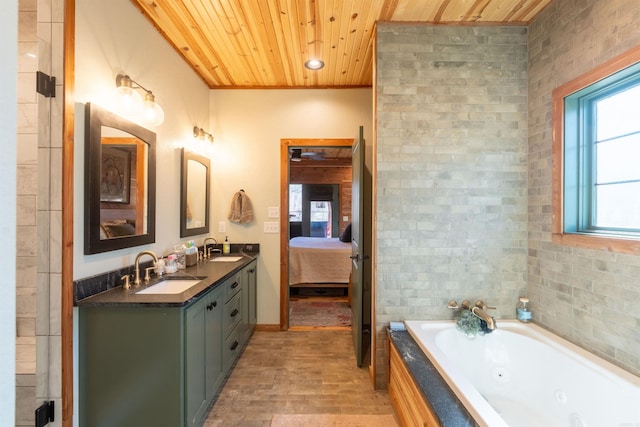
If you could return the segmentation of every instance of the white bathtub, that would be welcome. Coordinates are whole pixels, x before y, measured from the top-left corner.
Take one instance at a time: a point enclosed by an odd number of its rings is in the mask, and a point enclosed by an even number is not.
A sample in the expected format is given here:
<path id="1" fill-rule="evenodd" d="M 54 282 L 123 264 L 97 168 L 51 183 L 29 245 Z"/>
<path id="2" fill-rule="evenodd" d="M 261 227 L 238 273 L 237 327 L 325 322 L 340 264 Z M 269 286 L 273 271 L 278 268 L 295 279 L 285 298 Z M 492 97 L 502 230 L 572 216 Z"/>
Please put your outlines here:
<path id="1" fill-rule="evenodd" d="M 470 340 L 457 330 L 452 321 L 404 321 L 407 329 L 478 424 L 484 427 L 556 427 L 640 427 L 640 379 L 608 362 L 533 324 L 525 324 L 515 321 L 499 320 L 495 332 Z"/>

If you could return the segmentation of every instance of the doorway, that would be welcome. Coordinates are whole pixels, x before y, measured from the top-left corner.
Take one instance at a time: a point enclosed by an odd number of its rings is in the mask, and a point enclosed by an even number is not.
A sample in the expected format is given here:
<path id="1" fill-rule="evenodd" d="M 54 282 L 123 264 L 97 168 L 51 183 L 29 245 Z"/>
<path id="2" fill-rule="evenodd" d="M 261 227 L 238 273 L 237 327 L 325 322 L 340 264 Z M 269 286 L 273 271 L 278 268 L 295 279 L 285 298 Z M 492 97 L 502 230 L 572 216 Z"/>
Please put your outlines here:
<path id="1" fill-rule="evenodd" d="M 317 266 L 322 271 L 311 273 L 307 267 L 310 257 L 319 260 L 306 252 L 317 250 L 306 245 L 335 245 L 351 219 L 351 149 L 354 138 L 344 139 L 282 139 L 281 144 L 281 244 L 280 330 L 350 329 L 349 282 L 349 272 L 344 278 L 344 270 Z M 350 271 L 350 261 L 346 255 L 346 266 Z"/>

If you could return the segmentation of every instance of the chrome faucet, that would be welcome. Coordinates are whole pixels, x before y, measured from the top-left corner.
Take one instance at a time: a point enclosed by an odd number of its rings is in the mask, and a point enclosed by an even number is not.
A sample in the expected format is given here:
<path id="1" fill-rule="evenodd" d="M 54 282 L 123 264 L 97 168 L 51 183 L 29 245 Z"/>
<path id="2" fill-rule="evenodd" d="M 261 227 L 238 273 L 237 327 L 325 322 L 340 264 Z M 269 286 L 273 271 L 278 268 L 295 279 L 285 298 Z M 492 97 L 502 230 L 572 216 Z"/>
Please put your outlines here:
<path id="1" fill-rule="evenodd" d="M 208 237 L 204 239 L 203 248 L 203 258 L 209 258 L 210 254 L 207 251 L 207 241 L 212 240 L 217 245 L 218 243 L 216 239 L 212 237 Z"/>
<path id="2" fill-rule="evenodd" d="M 488 307 L 483 301 L 479 300 L 475 302 L 475 306 L 471 308 L 471 312 L 476 316 L 482 320 L 485 321 L 489 330 L 495 330 L 496 326 L 495 322 L 492 316 L 489 315 L 486 310 L 491 309 L 495 309 L 495 307 Z"/>
<path id="3" fill-rule="evenodd" d="M 154 252 L 150 251 L 143 251 L 139 253 L 138 253 L 135 259 L 135 274 L 134 285 L 137 286 L 141 284 L 140 275 L 139 264 L 141 256 L 147 255 L 151 256 L 156 264 L 158 263 L 158 258 Z"/>

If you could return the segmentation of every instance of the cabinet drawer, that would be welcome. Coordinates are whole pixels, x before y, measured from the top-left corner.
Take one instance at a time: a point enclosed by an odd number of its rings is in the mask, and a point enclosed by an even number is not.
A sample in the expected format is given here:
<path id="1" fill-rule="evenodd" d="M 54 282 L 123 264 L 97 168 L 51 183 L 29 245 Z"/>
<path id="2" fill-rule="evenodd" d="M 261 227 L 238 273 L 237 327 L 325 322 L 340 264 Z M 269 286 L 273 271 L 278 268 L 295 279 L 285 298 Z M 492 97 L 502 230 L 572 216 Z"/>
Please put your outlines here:
<path id="1" fill-rule="evenodd" d="M 241 290 L 242 286 L 242 282 L 240 278 L 242 276 L 239 274 L 235 274 L 235 275 L 226 280 L 224 284 L 226 295 L 225 301 L 229 301 L 235 294 Z"/>
<path id="2" fill-rule="evenodd" d="M 224 337 L 228 336 L 229 334 L 242 319 L 243 315 L 242 310 L 242 293 L 238 292 L 230 301 L 225 304 L 223 325 L 224 331 Z"/>
<path id="3" fill-rule="evenodd" d="M 225 372 L 229 371 L 240 353 L 242 346 L 240 332 L 240 328 L 235 328 L 229 336 L 224 340 L 223 351 L 223 368 Z"/>

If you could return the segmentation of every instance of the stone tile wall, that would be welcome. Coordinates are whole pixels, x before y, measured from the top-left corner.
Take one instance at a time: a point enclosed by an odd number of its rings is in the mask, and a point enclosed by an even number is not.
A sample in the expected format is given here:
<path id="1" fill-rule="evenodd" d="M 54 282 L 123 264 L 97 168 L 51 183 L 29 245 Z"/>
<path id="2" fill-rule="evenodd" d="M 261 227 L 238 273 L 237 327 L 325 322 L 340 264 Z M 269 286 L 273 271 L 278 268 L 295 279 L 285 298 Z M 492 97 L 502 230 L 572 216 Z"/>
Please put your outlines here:
<path id="1" fill-rule="evenodd" d="M 38 178 L 38 102 L 36 94 L 36 73 L 38 66 L 37 5 L 35 1 L 19 1 L 18 32 L 18 106 L 17 142 L 16 235 L 16 414 L 15 426 L 33 425 L 36 390 L 36 353 L 35 348 L 36 336 L 37 250 L 38 245 L 37 212 Z"/>
<path id="2" fill-rule="evenodd" d="M 529 219 L 528 293 L 531 299 L 534 321 L 592 352 L 640 376 L 640 312 L 635 305 L 640 299 L 640 257 L 636 256 L 561 246 L 551 243 L 551 185 L 552 149 L 551 128 L 552 124 L 551 95 L 553 89 L 640 44 L 640 3 L 636 0 L 556 0 L 535 19 L 529 29 Z"/>
<path id="3" fill-rule="evenodd" d="M 61 236 L 62 123 L 63 39 L 64 0 L 20 0 L 19 5 L 18 88 L 17 223 L 16 278 L 17 353 L 16 426 L 33 426 L 34 410 L 45 400 L 56 400 L 57 409 L 61 409 L 61 356 L 60 343 L 61 289 L 60 285 L 61 261 L 60 256 Z M 50 99 L 36 93 L 36 70 L 56 77 L 56 96 Z M 61 425 L 61 417 L 57 416 L 51 426 Z"/>
<path id="4" fill-rule="evenodd" d="M 450 319 L 452 314 L 446 307 L 448 300 L 481 299 L 496 307 L 494 316 L 513 318 L 516 301 L 526 290 L 527 248 L 527 27 L 439 26 L 383 23 L 377 26 L 377 58 L 375 91 L 377 136 L 376 159 L 376 279 L 377 387 L 386 387 L 386 328 L 389 321 L 412 319 Z"/>

